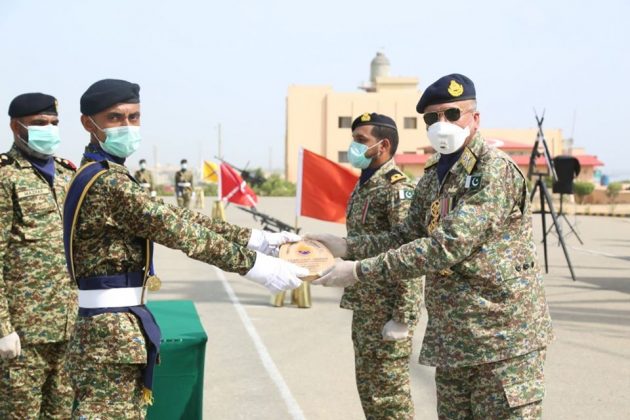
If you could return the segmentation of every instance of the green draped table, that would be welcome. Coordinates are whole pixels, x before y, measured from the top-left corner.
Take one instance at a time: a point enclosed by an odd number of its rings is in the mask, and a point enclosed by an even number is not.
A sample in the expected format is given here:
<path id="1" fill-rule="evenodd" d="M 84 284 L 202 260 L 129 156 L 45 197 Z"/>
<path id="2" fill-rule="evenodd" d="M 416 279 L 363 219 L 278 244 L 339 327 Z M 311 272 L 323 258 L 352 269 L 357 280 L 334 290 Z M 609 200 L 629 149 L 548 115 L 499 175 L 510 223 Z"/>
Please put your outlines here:
<path id="1" fill-rule="evenodd" d="M 148 302 L 147 306 L 153 314 L 161 330 L 162 336 L 160 354 L 161 363 L 156 367 L 154 377 L 154 404 L 149 407 L 147 418 L 151 420 L 193 419 L 202 419 L 204 361 L 207 336 L 201 324 L 196 310 L 192 301 L 186 300 L 173 300 L 171 301 L 154 301 Z"/>

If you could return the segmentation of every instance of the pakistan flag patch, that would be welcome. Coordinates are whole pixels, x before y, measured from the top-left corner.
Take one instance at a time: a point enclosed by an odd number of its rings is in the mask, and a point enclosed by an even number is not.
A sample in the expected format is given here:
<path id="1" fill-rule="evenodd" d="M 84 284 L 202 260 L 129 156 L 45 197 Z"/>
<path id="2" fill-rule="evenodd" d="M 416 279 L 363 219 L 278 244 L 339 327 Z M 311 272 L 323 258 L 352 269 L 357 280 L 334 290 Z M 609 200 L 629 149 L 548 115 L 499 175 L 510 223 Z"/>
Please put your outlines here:
<path id="1" fill-rule="evenodd" d="M 408 200 L 413 198 L 414 191 L 410 189 L 407 189 L 403 190 L 399 190 L 399 199 L 402 200 Z"/>
<path id="2" fill-rule="evenodd" d="M 479 189 L 481 182 L 481 175 L 470 175 L 466 177 L 465 188 L 467 189 L 476 190 L 474 189 Z"/>

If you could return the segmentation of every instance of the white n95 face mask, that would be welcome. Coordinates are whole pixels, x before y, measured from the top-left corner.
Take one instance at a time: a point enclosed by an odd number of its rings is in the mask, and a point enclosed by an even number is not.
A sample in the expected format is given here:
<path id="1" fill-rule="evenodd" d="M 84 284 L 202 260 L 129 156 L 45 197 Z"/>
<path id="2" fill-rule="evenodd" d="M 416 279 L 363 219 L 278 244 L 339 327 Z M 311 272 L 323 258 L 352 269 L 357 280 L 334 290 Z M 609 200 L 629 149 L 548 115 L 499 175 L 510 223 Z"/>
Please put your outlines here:
<path id="1" fill-rule="evenodd" d="M 442 154 L 451 154 L 459 150 L 463 145 L 466 139 L 470 135 L 470 131 L 469 127 L 462 128 L 457 125 L 447 122 L 440 121 L 429 126 L 427 134 L 433 148 L 438 152 Z"/>

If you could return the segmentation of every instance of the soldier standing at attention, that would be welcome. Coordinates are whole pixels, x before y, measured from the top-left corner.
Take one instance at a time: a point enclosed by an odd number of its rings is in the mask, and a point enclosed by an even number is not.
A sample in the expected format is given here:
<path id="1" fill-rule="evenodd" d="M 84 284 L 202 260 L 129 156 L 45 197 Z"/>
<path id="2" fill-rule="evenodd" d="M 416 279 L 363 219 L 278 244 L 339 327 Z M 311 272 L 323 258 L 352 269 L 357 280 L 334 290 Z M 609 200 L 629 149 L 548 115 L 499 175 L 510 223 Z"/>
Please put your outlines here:
<path id="1" fill-rule="evenodd" d="M 441 78 L 427 88 L 416 107 L 427 125 L 428 136 L 437 154 L 425 165 L 425 173 L 417 185 L 407 219 L 388 233 L 343 239 L 328 235 L 314 235 L 315 239 L 323 240 L 336 256 L 358 261 L 339 261 L 330 272 L 315 283 L 331 286 L 346 286 L 359 282 L 376 283 L 385 278 L 397 285 L 418 281 L 409 279 L 426 274 L 425 299 L 428 315 L 428 323 L 421 350 L 420 363 L 436 367 L 437 409 L 440 419 L 495 419 L 540 419 L 545 388 L 543 370 L 546 348 L 553 338 L 552 328 L 541 275 L 538 266 L 526 180 L 514 162 L 503 152 L 487 145 L 478 131 L 480 115 L 476 107 L 476 95 L 473 81 L 460 74 L 452 74 Z"/>
<path id="2" fill-rule="evenodd" d="M 409 359 L 412 349 L 412 335 L 418 321 L 422 292 L 422 280 L 404 283 L 397 287 L 383 279 L 372 283 L 365 282 L 346 287 L 340 304 L 342 308 L 353 310 L 352 334 L 355 356 L 356 383 L 366 419 L 413 419 L 414 411 L 409 378 Z M 348 202 L 346 218 L 347 237 L 353 237 L 387 232 L 405 219 L 413 194 L 413 186 L 392 160 L 398 146 L 398 134 L 395 121 L 389 117 L 374 113 L 365 113 L 353 121 L 352 128 L 352 142 L 348 152 L 349 162 L 356 168 L 361 169 L 361 176 Z"/>
<path id="3" fill-rule="evenodd" d="M 190 208 L 190 204 L 193 193 L 193 176 L 192 172 L 188 168 L 188 164 L 186 159 L 182 159 L 180 163 L 181 165 L 181 169 L 175 173 L 175 183 L 177 202 L 178 206 L 181 207 Z"/>
<path id="4" fill-rule="evenodd" d="M 77 403 L 73 418 L 145 418 L 147 404 L 151 403 L 152 374 L 159 350 L 160 332 L 151 314 L 144 305 L 145 287 L 159 288 L 159 281 L 153 276 L 152 257 L 152 241 L 184 252 L 190 257 L 242 275 L 264 286 L 273 293 L 294 288 L 302 284 L 297 275 L 306 275 L 308 271 L 268 255 L 283 242 L 298 240 L 299 236 L 284 232 L 272 233 L 243 228 L 215 220 L 192 211 L 152 200 L 131 176 L 124 165 L 125 159 L 136 151 L 140 144 L 140 112 L 139 85 L 122 80 L 106 79 L 92 84 L 81 97 L 81 121 L 90 138 L 81 167 L 71 184 L 64 206 L 64 242 L 69 270 L 79 287 L 79 315 L 69 349 L 69 366 Z"/>
<path id="5" fill-rule="evenodd" d="M 65 368 L 66 348 L 72 332 L 77 310 L 77 298 L 76 287 L 69 277 L 63 256 L 62 225 L 62 209 L 67 187 L 76 167 L 71 162 L 52 156 L 60 143 L 58 127 L 57 101 L 52 96 L 40 93 L 27 93 L 16 97 L 9 106 L 10 126 L 13 133 L 13 146 L 8 153 L 0 155 L 0 293 L 0 419 L 66 419 L 70 417 L 73 399 L 69 376 Z"/>
<path id="6" fill-rule="evenodd" d="M 146 160 L 142 158 L 139 162 L 139 169 L 135 172 L 134 177 L 138 182 L 145 192 L 148 192 L 152 198 L 155 198 L 157 194 L 156 193 L 153 178 L 152 172 L 146 169 Z"/>

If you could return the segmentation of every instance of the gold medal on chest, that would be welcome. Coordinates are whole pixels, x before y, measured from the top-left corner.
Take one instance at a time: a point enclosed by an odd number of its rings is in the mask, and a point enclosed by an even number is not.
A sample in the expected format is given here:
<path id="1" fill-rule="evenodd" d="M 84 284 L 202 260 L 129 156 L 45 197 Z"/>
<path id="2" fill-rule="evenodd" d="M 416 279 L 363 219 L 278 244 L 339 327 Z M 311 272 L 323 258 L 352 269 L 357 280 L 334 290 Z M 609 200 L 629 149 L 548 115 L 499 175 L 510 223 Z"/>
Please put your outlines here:
<path id="1" fill-rule="evenodd" d="M 160 290 L 161 288 L 161 281 L 158 276 L 152 275 L 147 278 L 146 282 L 146 286 L 148 290 L 152 292 L 156 292 Z"/>

